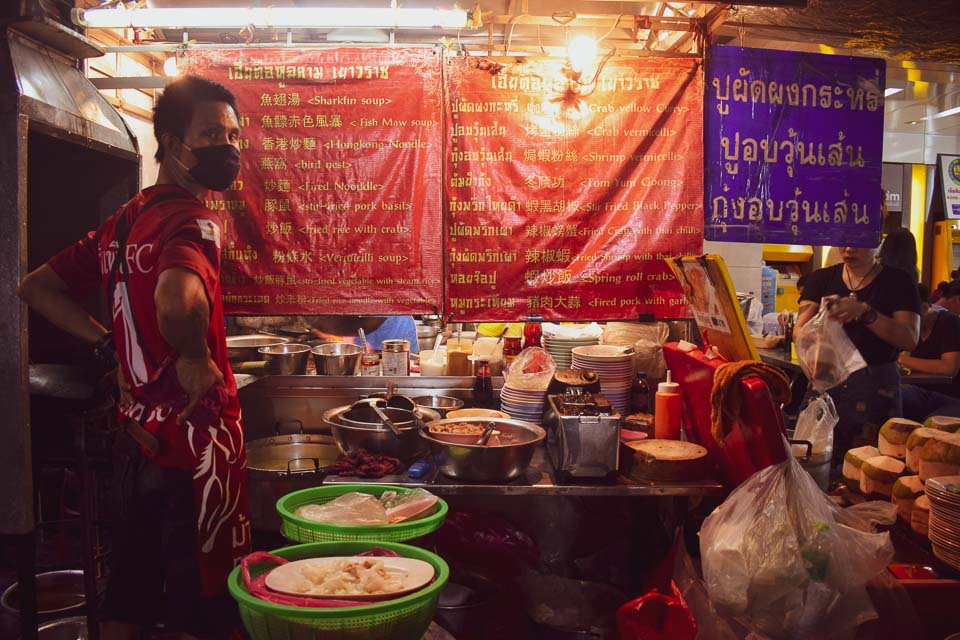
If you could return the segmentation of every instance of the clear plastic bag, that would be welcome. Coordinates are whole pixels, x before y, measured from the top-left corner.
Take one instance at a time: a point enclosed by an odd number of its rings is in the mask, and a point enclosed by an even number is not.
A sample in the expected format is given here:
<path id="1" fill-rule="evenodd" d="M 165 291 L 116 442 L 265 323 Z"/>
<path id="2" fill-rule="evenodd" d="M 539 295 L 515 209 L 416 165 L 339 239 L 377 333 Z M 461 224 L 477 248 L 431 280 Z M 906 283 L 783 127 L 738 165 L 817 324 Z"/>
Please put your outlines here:
<path id="1" fill-rule="evenodd" d="M 822 394 L 812 399 L 799 415 L 793 436 L 793 440 L 804 440 L 812 443 L 812 455 L 824 455 L 832 451 L 833 429 L 839 421 L 839 417 L 832 399 L 828 394 Z M 804 455 L 806 451 L 806 446 L 794 444 L 792 448 L 794 455 Z"/>
<path id="2" fill-rule="evenodd" d="M 862 356 L 845 332 L 841 323 L 829 316 L 829 308 L 832 302 L 831 298 L 823 298 L 819 311 L 814 318 L 797 330 L 795 337 L 795 343 L 798 362 L 816 392 L 822 393 L 842 383 L 853 373 L 868 366 Z"/>
<path id="3" fill-rule="evenodd" d="M 510 366 L 506 379 L 506 385 L 513 389 L 533 391 L 546 391 L 556 371 L 556 364 L 551 355 L 541 347 L 530 347 L 520 352 Z"/>
<path id="4" fill-rule="evenodd" d="M 304 505 L 296 510 L 296 515 L 309 520 L 342 525 L 374 526 L 389 524 L 387 512 L 376 496 L 370 494 L 351 492 L 338 497 L 322 505 Z"/>
<path id="5" fill-rule="evenodd" d="M 784 462 L 761 470 L 744 482 L 705 521 L 699 535 L 704 579 L 711 600 L 719 613 L 732 616 L 752 629 L 775 638 L 828 638 L 838 636 L 877 616 L 865 589 L 867 582 L 881 572 L 893 558 L 893 547 L 888 533 L 869 533 L 842 523 L 863 522 L 858 516 L 845 515 L 826 496 L 792 456 Z"/>

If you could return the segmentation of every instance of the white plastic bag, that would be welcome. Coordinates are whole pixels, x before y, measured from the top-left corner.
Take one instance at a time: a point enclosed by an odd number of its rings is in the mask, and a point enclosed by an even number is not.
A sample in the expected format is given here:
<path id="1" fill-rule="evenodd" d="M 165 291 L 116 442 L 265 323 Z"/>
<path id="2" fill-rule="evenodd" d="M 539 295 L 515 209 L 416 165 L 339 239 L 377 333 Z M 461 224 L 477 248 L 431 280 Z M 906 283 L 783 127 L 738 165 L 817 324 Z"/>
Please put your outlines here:
<path id="1" fill-rule="evenodd" d="M 704 580 L 712 602 L 720 613 L 733 616 L 752 629 L 775 638 L 828 638 L 838 636 L 877 616 L 864 587 L 868 581 L 882 571 L 893 558 L 893 547 L 888 534 L 867 533 L 839 522 L 850 521 L 821 491 L 792 455 L 784 462 L 759 471 L 742 484 L 706 519 L 699 534 Z"/>
<path id="2" fill-rule="evenodd" d="M 812 399 L 799 415 L 793 436 L 793 440 L 802 440 L 812 442 L 812 455 L 824 455 L 832 451 L 833 435 L 833 430 L 839 419 L 833 400 L 828 394 L 822 394 Z M 792 447 L 794 455 L 806 455 L 806 446 L 794 444 Z"/>
<path id="3" fill-rule="evenodd" d="M 821 394 L 842 383 L 853 373 L 867 366 L 865 361 L 844 330 L 842 324 L 829 316 L 830 299 L 823 298 L 818 314 L 796 332 L 795 339 L 797 358 L 801 368 L 815 390 Z"/>

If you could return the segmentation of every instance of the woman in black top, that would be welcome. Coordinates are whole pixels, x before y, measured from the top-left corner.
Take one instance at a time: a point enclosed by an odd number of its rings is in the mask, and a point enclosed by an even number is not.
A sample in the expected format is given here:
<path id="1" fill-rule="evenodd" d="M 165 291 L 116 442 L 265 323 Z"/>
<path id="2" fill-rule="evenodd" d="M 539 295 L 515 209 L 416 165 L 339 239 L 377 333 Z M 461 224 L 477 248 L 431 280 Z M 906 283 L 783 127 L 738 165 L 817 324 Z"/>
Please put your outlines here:
<path id="1" fill-rule="evenodd" d="M 834 464 L 841 462 L 846 451 L 856 446 L 869 445 L 876 446 L 879 428 L 888 418 L 902 415 L 900 380 L 897 361 L 900 351 L 910 351 L 918 344 L 920 302 L 916 284 L 905 271 L 884 266 L 877 262 L 875 249 L 844 247 L 840 250 L 843 263 L 813 272 L 809 277 L 801 298 L 797 324 L 798 329 L 816 315 L 824 298 L 829 305 L 831 316 L 844 324 L 845 331 L 864 358 L 868 367 L 851 375 L 845 383 L 830 390 L 840 419 L 834 433 Z"/>
<path id="2" fill-rule="evenodd" d="M 904 417 L 921 422 L 933 414 L 960 417 L 960 317 L 947 310 L 931 308 L 927 286 L 920 283 L 918 290 L 922 306 L 919 344 L 911 353 L 900 353 L 899 363 L 912 371 L 950 376 L 952 382 L 929 389 L 910 384 L 902 386 Z"/>

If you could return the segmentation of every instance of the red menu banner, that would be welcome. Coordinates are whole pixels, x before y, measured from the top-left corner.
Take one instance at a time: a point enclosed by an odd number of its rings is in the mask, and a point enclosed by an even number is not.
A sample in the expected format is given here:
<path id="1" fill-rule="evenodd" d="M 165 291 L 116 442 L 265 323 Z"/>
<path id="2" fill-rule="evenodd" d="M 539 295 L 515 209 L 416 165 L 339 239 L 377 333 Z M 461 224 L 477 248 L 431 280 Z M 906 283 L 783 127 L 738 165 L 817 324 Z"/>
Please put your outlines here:
<path id="1" fill-rule="evenodd" d="M 690 59 L 610 59 L 597 71 L 596 63 L 578 75 L 561 60 L 524 58 L 502 65 L 482 58 L 466 57 L 447 60 L 444 101 L 447 143 L 445 154 L 445 308 L 458 320 L 517 320 L 529 313 L 541 313 L 545 319 L 624 319 L 648 312 L 662 318 L 687 316 L 684 297 L 664 259 L 702 252 L 703 227 L 702 126 L 703 84 L 701 62 Z"/>
<path id="2" fill-rule="evenodd" d="M 234 187 L 206 203 L 211 208 L 230 215 L 223 231 L 222 280 L 225 311 L 230 314 L 430 314 L 442 299 L 441 178 L 441 55 L 435 49 L 346 49 L 302 50 L 277 49 L 188 51 L 186 71 L 225 84 L 237 96 L 242 128 L 242 168 Z"/>

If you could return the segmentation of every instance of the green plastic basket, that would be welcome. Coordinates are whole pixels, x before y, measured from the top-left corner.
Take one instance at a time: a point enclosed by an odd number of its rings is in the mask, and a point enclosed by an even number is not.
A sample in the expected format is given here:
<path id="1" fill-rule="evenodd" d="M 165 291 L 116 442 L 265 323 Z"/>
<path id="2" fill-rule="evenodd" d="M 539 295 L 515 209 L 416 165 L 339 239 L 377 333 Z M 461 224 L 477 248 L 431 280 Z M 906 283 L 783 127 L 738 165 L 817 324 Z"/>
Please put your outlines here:
<path id="1" fill-rule="evenodd" d="M 311 608 L 280 605 L 261 600 L 251 595 L 245 587 L 239 566 L 232 571 L 228 579 L 228 586 L 231 596 L 237 601 L 241 618 L 250 637 L 254 640 L 419 640 L 427 629 L 434 615 L 441 589 L 449 578 L 449 569 L 444 560 L 435 554 L 413 546 L 388 542 L 324 542 L 289 546 L 271 552 L 276 555 L 292 561 L 306 558 L 356 555 L 377 546 L 389 549 L 404 557 L 422 560 L 432 565 L 437 570 L 433 582 L 417 592 L 392 600 L 354 607 L 330 608 Z M 259 573 L 252 565 L 250 575 L 255 576 L 272 567 L 260 567 Z"/>
<path id="2" fill-rule="evenodd" d="M 277 501 L 276 508 L 282 522 L 281 532 L 284 537 L 295 542 L 377 541 L 400 542 L 416 539 L 436 531 L 443 523 L 449 507 L 444 500 L 438 499 L 434 513 L 412 521 L 378 526 L 348 526 L 317 522 L 298 517 L 295 513 L 298 508 L 311 504 L 323 504 L 347 493 L 356 492 L 371 494 L 378 497 L 388 490 L 407 493 L 413 489 L 388 485 L 339 484 L 304 489 L 285 495 Z"/>

